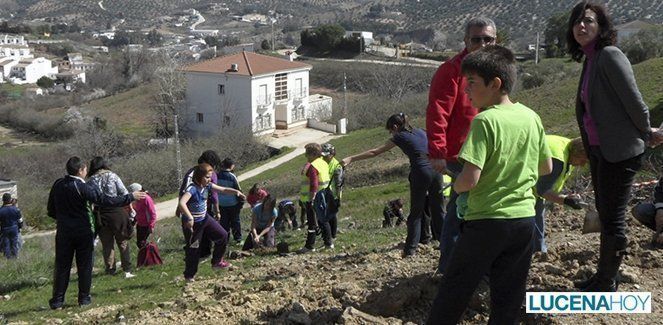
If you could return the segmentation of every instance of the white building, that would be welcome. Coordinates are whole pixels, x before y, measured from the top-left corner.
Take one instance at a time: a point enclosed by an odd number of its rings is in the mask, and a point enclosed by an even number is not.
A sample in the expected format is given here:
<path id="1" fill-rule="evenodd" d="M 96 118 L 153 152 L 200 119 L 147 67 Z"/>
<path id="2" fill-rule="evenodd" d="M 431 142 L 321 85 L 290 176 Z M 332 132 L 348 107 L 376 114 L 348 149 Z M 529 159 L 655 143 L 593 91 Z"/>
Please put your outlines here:
<path id="1" fill-rule="evenodd" d="M 58 72 L 58 66 L 53 67 L 51 60 L 41 57 L 37 58 L 29 59 L 22 59 L 15 65 L 11 67 L 10 78 L 12 82 L 17 84 L 36 83 L 41 77 L 46 76 L 52 79 Z"/>
<path id="2" fill-rule="evenodd" d="M 618 44 L 640 31 L 640 30 L 650 28 L 654 26 L 653 24 L 639 20 L 635 20 L 630 22 L 619 25 L 614 28 L 617 30 L 617 40 Z"/>
<path id="3" fill-rule="evenodd" d="M 1 35 L 0 36 L 0 45 L 20 45 L 27 46 L 27 42 L 24 38 L 24 36 L 16 35 L 3 34 Z"/>
<path id="4" fill-rule="evenodd" d="M 187 126 L 193 136 L 208 136 L 216 133 L 225 126 L 234 125 L 243 125 L 251 128 L 256 135 L 269 134 L 277 128 L 284 129 L 306 125 L 307 118 L 311 117 L 309 110 L 309 72 L 312 67 L 307 64 L 249 52 L 242 52 L 190 65 L 184 68 L 187 82 L 186 101 L 188 111 Z"/>
<path id="5" fill-rule="evenodd" d="M 5 59 L 0 59 L 0 83 L 4 83 L 10 76 L 11 72 L 13 66 L 17 65 L 19 62 L 19 60 L 17 60 L 9 58 L 3 58 Z"/>
<path id="6" fill-rule="evenodd" d="M 35 57 L 31 53 L 30 48 L 26 45 L 4 44 L 0 44 L 0 58 L 12 58 L 14 59 L 31 58 Z"/>
<path id="7" fill-rule="evenodd" d="M 353 37 L 360 38 L 363 42 L 364 46 L 366 46 L 370 45 L 374 43 L 373 32 L 363 31 L 346 31 L 345 33 L 345 37 L 348 38 Z"/>

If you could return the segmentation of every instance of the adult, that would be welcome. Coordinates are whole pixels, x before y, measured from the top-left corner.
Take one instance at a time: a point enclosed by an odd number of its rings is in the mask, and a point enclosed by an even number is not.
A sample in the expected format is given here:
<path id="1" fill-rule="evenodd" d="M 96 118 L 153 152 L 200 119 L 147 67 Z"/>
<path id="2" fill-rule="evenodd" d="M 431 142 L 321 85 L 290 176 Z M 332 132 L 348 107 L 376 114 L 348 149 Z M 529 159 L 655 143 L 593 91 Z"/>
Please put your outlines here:
<path id="1" fill-rule="evenodd" d="M 10 193 L 4 193 L 2 197 L 2 207 L 0 207 L 0 238 L 2 238 L 2 242 L 0 244 L 3 248 L 4 254 L 7 259 L 12 259 L 17 257 L 20 249 L 20 229 L 22 228 L 23 222 L 22 216 L 20 210 L 16 207 L 15 202 Z"/>
<path id="2" fill-rule="evenodd" d="M 131 273 L 132 269 L 129 240 L 133 235 L 133 228 L 131 216 L 127 210 L 123 207 L 95 205 L 94 211 L 101 223 L 98 235 L 101 241 L 106 274 L 115 275 L 116 273 L 115 245 L 116 243 L 120 254 L 121 265 L 125 274 L 125 278 L 131 278 L 136 276 Z M 97 156 L 90 161 L 90 173 L 89 181 L 104 195 L 112 197 L 127 195 L 128 191 L 119 176 L 110 170 L 108 162 L 102 157 Z"/>
<path id="3" fill-rule="evenodd" d="M 220 223 L 227 232 L 231 232 L 236 243 L 241 242 L 242 236 L 240 218 L 240 214 L 244 201 L 238 199 L 236 195 L 220 193 L 218 197 L 219 208 L 221 215 Z M 233 172 L 235 167 L 234 161 L 230 158 L 225 158 L 221 163 L 220 170 L 217 174 L 218 183 L 217 184 L 221 186 L 235 189 L 241 191 L 241 188 L 238 180 L 236 176 Z"/>
<path id="4" fill-rule="evenodd" d="M 49 194 L 47 209 L 48 216 L 56 220 L 55 253 L 55 267 L 52 298 L 48 301 L 51 309 L 59 309 L 63 307 L 71 271 L 72 262 L 75 254 L 78 277 L 78 302 L 80 306 L 89 305 L 91 301 L 90 293 L 92 278 L 92 261 L 94 250 L 93 242 L 95 237 L 96 229 L 94 217 L 90 208 L 90 203 L 108 207 L 114 206 L 119 207 L 129 205 L 131 201 L 143 199 L 146 195 L 141 192 L 135 192 L 121 196 L 111 197 L 103 195 L 94 184 L 84 182 L 88 170 L 86 164 L 78 157 L 71 157 L 66 164 L 67 175 L 54 183 Z"/>
<path id="5" fill-rule="evenodd" d="M 132 202 L 132 207 L 136 214 L 135 218 L 136 224 L 136 242 L 138 249 L 145 247 L 149 235 L 153 233 L 156 222 L 158 218 L 155 205 L 153 200 L 147 192 L 145 192 L 146 194 L 144 199 L 139 200 Z M 134 183 L 128 186 L 128 191 L 131 192 L 139 191 L 144 192 L 142 185 Z"/>
<path id="6" fill-rule="evenodd" d="M 576 116 L 585 150 L 588 154 L 595 197 L 595 203 L 601 223 L 600 250 L 597 272 L 588 280 L 575 283 L 576 287 L 588 292 L 605 291 L 616 291 L 618 286 L 617 279 L 618 271 L 627 247 L 625 213 L 635 175 L 642 165 L 643 153 L 647 144 L 654 145 L 662 141 L 657 129 L 650 128 L 649 111 L 637 87 L 631 65 L 625 55 L 615 46 L 617 33 L 613 26 L 606 10 L 603 6 L 592 2 L 582 1 L 574 7 L 569 17 L 567 33 L 567 44 L 572 58 L 579 62 L 584 58 L 583 68 L 577 92 L 576 103 Z"/>
<path id="7" fill-rule="evenodd" d="M 336 151 L 334 146 L 330 143 L 326 143 L 322 145 L 322 157 L 328 164 L 329 168 L 330 182 L 329 187 L 333 197 L 333 202 L 327 202 L 328 212 L 328 220 L 331 230 L 331 235 L 332 239 L 336 238 L 338 222 L 337 216 L 341 203 L 343 185 L 344 171 L 340 163 L 336 158 Z"/>
<path id="8" fill-rule="evenodd" d="M 318 219 L 314 207 L 314 200 L 320 191 L 324 189 L 328 186 L 330 179 L 328 163 L 322 157 L 322 149 L 320 144 L 316 143 L 309 143 L 305 145 L 305 156 L 307 160 L 306 169 L 302 171 L 302 180 L 300 190 L 300 201 L 304 205 L 307 222 L 307 238 L 304 247 L 297 252 L 304 253 L 311 251 L 315 251 L 315 242 L 318 229 L 322 231 L 323 240 L 326 248 L 332 248 L 331 229 L 328 222 Z M 319 221 L 324 221 L 319 226 Z"/>
<path id="9" fill-rule="evenodd" d="M 468 82 L 461 72 L 461 63 L 467 55 L 487 45 L 496 44 L 497 32 L 495 24 L 491 19 L 484 17 L 475 17 L 466 22 L 464 39 L 465 47 L 461 52 L 440 66 L 432 79 L 429 94 L 429 101 L 426 112 L 426 129 L 428 141 L 428 154 L 432 166 L 437 172 L 450 174 L 454 180 L 463 167 L 457 160 L 457 155 L 466 139 L 472 120 L 478 112 L 477 108 L 473 107 L 465 90 Z M 456 204 L 457 193 L 453 190 L 446 207 L 446 214 L 444 222 L 433 222 L 437 224 L 442 224 L 440 246 L 441 253 L 438 272 L 443 273 L 460 231 L 460 221 L 457 217 Z"/>
<path id="10" fill-rule="evenodd" d="M 397 146 L 408 156 L 410 164 L 409 182 L 410 188 L 410 213 L 407 219 L 407 235 L 403 253 L 404 258 L 415 254 L 417 247 L 420 242 L 430 241 L 431 238 L 422 238 L 422 231 L 429 229 L 430 225 L 423 222 L 427 192 L 429 196 L 431 213 L 433 218 L 441 218 L 442 210 L 441 175 L 433 169 L 428 157 L 428 150 L 426 133 L 421 129 L 412 127 L 409 123 L 407 116 L 400 112 L 389 117 L 386 123 L 386 128 L 392 136 L 384 145 L 350 157 L 344 158 L 341 163 L 345 167 L 356 161 L 375 157 Z M 426 231 L 429 237 L 430 233 Z"/>
<path id="11" fill-rule="evenodd" d="M 232 265 L 223 259 L 225 254 L 228 237 L 227 233 L 216 220 L 209 216 L 207 212 L 209 192 L 213 191 L 236 195 L 244 199 L 244 195 L 240 191 L 233 189 L 219 186 L 211 182 L 212 175 L 214 174 L 214 170 L 209 164 L 203 163 L 194 167 L 192 177 L 193 183 L 189 185 L 179 200 L 179 205 L 181 213 L 182 229 L 186 245 L 185 248 L 185 264 L 184 277 L 187 282 L 193 281 L 194 277 L 197 272 L 200 256 L 199 248 L 203 235 L 214 243 L 214 248 L 211 261 L 212 268 L 221 269 L 226 269 Z"/>
<path id="12" fill-rule="evenodd" d="M 566 195 L 561 193 L 567 180 L 576 166 L 584 166 L 588 160 L 584 147 L 580 138 L 569 139 L 564 137 L 553 135 L 546 135 L 546 142 L 551 152 L 552 156 L 553 169 L 551 173 L 547 175 L 540 176 L 536 184 L 537 198 L 535 206 L 535 233 L 534 252 L 538 251 L 543 253 L 547 253 L 547 246 L 545 240 L 545 222 L 546 204 L 553 203 L 564 205 L 577 210 L 582 209 L 581 198 L 575 194 Z"/>
<path id="13" fill-rule="evenodd" d="M 275 226 L 275 222 L 278 213 L 276 207 L 276 199 L 270 195 L 268 195 L 251 210 L 251 225 L 250 236 L 247 237 L 242 249 L 246 251 L 258 247 L 275 247 L 275 237 L 276 233 Z"/>

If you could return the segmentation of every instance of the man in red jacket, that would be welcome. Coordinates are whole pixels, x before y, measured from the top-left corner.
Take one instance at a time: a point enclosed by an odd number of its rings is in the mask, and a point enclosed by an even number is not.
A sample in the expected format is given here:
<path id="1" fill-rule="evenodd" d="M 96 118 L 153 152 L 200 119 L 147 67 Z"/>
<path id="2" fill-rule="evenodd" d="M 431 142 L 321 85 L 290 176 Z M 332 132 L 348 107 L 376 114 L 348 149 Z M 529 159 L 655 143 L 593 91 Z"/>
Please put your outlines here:
<path id="1" fill-rule="evenodd" d="M 426 124 L 428 143 L 429 158 L 434 169 L 441 173 L 447 173 L 453 178 L 461 171 L 462 166 L 457 160 L 457 156 L 467 136 L 471 121 L 478 112 L 476 108 L 472 107 L 468 95 L 464 92 L 467 85 L 466 79 L 461 72 L 461 63 L 466 55 L 488 45 L 496 44 L 496 29 L 495 24 L 491 19 L 483 17 L 469 19 L 465 26 L 465 49 L 439 67 L 432 80 L 429 93 L 429 101 L 426 113 Z M 446 217 L 442 225 L 440 244 L 441 255 L 438 271 L 442 274 L 459 233 L 460 222 L 456 214 L 456 193 L 452 192 L 447 208 Z"/>

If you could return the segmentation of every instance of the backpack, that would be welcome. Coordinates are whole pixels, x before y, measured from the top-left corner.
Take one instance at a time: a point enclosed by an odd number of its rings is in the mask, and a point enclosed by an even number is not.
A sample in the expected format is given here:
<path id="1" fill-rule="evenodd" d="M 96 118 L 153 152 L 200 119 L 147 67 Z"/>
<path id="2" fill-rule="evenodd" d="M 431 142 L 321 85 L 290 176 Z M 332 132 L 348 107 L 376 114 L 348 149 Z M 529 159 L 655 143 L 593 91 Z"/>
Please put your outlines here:
<path id="1" fill-rule="evenodd" d="M 163 264 L 162 260 L 160 256 L 158 247 L 155 242 L 151 241 L 151 242 L 146 243 L 146 245 L 140 249 L 137 258 L 137 267 L 146 266 L 159 265 Z"/>

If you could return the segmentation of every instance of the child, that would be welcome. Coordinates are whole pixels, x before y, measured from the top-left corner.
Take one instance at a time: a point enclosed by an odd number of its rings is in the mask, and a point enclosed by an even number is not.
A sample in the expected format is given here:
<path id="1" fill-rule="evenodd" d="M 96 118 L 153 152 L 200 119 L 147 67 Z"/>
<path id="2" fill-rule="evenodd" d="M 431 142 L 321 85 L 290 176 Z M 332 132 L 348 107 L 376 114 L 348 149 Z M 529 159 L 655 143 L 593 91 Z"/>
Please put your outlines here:
<path id="1" fill-rule="evenodd" d="M 0 229 L 2 241 L 1 245 L 4 250 L 4 254 L 7 259 L 17 258 L 20 248 L 20 230 L 23 225 L 23 221 L 20 210 L 16 206 L 16 200 L 12 198 L 11 193 L 4 193 L 2 197 L 3 204 L 0 208 Z"/>
<path id="2" fill-rule="evenodd" d="M 275 226 L 278 231 L 282 231 L 286 229 L 286 223 L 288 228 L 292 229 L 296 229 L 298 226 L 296 213 L 297 209 L 294 203 L 290 200 L 283 200 L 279 202 L 277 210 L 278 210 L 278 214 Z"/>
<path id="3" fill-rule="evenodd" d="M 212 268 L 225 269 L 232 265 L 222 259 L 224 255 L 228 238 L 228 234 L 218 222 L 207 214 L 207 202 L 210 191 L 214 191 L 237 195 L 240 199 L 245 197 L 239 190 L 218 186 L 210 181 L 214 172 L 213 168 L 207 163 L 202 163 L 194 167 L 192 178 L 193 183 L 187 186 L 186 190 L 179 200 L 179 206 L 181 213 L 183 235 L 186 243 L 185 252 L 185 266 L 184 277 L 187 282 L 192 282 L 197 271 L 199 262 L 199 248 L 204 235 L 215 244 L 212 260 Z"/>
<path id="4" fill-rule="evenodd" d="M 404 201 L 400 198 L 393 200 L 389 201 L 384 208 L 383 213 L 384 218 L 382 226 L 383 228 L 392 227 L 394 225 L 392 220 L 395 218 L 397 219 L 395 224 L 397 228 L 399 226 L 405 221 L 403 211 Z"/>
<path id="5" fill-rule="evenodd" d="M 652 245 L 657 248 L 663 249 L 663 178 L 660 178 L 654 189 L 654 199 L 653 203 L 639 203 L 633 208 L 632 213 L 635 219 L 645 226 L 653 230 L 654 231 L 654 235 L 652 239 Z"/>
<path id="6" fill-rule="evenodd" d="M 146 196 L 144 199 L 135 201 L 130 205 L 135 212 L 137 247 L 140 249 L 146 245 L 149 235 L 153 233 L 156 222 L 158 217 L 153 199 L 146 192 Z M 142 184 L 134 183 L 126 187 L 130 192 L 143 191 Z"/>
<path id="7" fill-rule="evenodd" d="M 500 46 L 488 46 L 483 49 L 467 55 L 462 64 L 462 70 L 468 80 L 467 91 L 473 106 L 482 109 L 471 124 L 470 131 L 458 157 L 465 164 L 454 184 L 454 190 L 458 193 L 467 193 L 468 203 L 464 218 L 461 234 L 451 255 L 428 319 L 427 324 L 458 324 L 481 278 L 488 274 L 491 294 L 491 313 L 489 323 L 502 324 L 513 324 L 517 322 L 521 305 L 525 295 L 526 280 L 533 252 L 534 216 L 535 197 L 533 190 L 539 175 L 549 174 L 552 169 L 551 153 L 546 144 L 544 131 L 538 114 L 523 105 L 509 101 L 509 94 L 516 81 L 516 70 L 514 56 L 510 50 Z"/>
<path id="8" fill-rule="evenodd" d="M 255 207 L 258 203 L 262 201 L 265 197 L 269 195 L 269 194 L 265 189 L 264 187 L 257 183 L 255 183 L 250 189 L 247 196 L 246 200 L 249 204 L 251 208 Z"/>
<path id="9" fill-rule="evenodd" d="M 263 200 L 252 209 L 251 221 L 251 227 L 250 236 L 247 237 L 244 243 L 242 250 L 247 251 L 259 246 L 270 247 L 275 247 L 275 232 L 274 224 L 277 216 L 276 199 L 270 195 L 267 195 Z"/>

